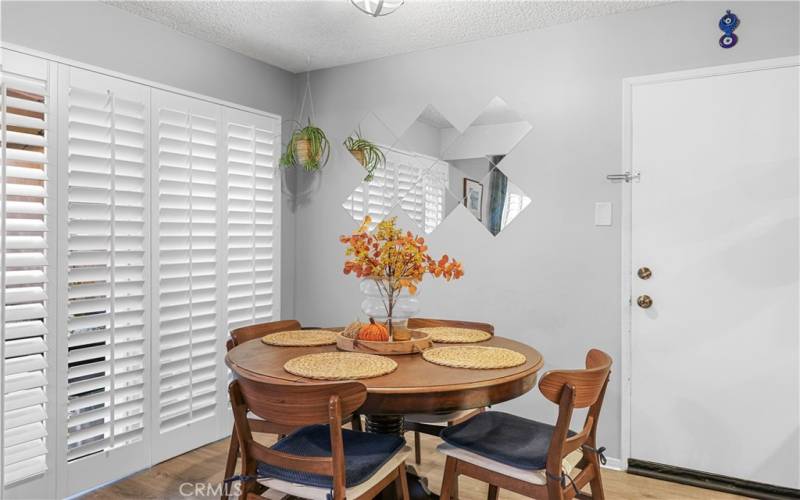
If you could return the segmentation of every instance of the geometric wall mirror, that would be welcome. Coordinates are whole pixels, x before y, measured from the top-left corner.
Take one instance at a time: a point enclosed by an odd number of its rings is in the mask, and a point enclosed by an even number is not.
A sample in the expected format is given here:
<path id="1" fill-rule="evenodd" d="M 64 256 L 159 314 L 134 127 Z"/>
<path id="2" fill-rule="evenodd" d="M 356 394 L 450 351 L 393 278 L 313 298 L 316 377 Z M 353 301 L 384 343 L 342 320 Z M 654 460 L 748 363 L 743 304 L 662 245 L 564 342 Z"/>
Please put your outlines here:
<path id="1" fill-rule="evenodd" d="M 368 214 L 377 222 L 386 218 L 393 209 L 399 208 L 427 234 L 433 232 L 460 203 L 492 234 L 496 235 L 521 213 L 532 201 L 499 167 L 503 159 L 533 128 L 501 99 L 496 96 L 462 133 L 432 105 L 426 106 L 414 122 L 396 139 L 375 115 L 367 115 L 346 145 L 352 145 L 356 139 L 365 140 L 376 146 L 381 161 L 343 203 L 344 207 L 358 223 Z M 365 154 L 351 153 L 356 162 L 365 165 Z"/>

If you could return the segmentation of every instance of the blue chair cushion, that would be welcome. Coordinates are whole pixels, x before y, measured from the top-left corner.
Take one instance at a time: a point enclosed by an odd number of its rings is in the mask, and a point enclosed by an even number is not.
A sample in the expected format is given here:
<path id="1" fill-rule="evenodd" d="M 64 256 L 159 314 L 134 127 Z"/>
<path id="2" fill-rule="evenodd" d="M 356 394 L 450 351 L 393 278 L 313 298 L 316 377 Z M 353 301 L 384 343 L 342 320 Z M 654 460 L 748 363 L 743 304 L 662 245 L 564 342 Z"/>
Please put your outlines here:
<path id="1" fill-rule="evenodd" d="M 490 411 L 481 413 L 462 423 L 442 430 L 441 437 L 446 443 L 510 466 L 522 469 L 538 470 L 546 467 L 547 455 L 552 435 L 554 431 L 554 426 L 498 411 Z M 569 431 L 570 436 L 576 433 Z"/>
<path id="2" fill-rule="evenodd" d="M 346 487 L 351 487 L 366 481 L 397 453 L 404 445 L 404 440 L 398 436 L 359 432 L 342 429 L 345 460 L 346 480 Z M 311 425 L 300 429 L 285 437 L 272 446 L 273 450 L 295 455 L 314 457 L 331 456 L 330 430 L 328 425 Z M 261 463 L 256 467 L 259 477 L 273 478 L 314 487 L 333 488 L 332 477 L 296 471 Z"/>

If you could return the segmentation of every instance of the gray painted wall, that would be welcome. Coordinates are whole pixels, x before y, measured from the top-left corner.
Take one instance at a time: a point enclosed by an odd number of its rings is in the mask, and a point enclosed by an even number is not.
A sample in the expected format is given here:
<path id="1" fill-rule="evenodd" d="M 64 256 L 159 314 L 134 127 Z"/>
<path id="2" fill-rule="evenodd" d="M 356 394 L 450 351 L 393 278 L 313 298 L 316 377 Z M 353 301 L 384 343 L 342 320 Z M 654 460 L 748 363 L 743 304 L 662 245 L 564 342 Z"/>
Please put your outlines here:
<path id="1" fill-rule="evenodd" d="M 2 41 L 174 87 L 281 115 L 285 121 L 294 117 L 298 87 L 294 74 L 198 39 L 100 2 L 74 2 L 2 1 Z M 295 228 L 293 204 L 284 197 L 282 208 L 282 317 L 294 317 L 294 254 Z"/>
<path id="2" fill-rule="evenodd" d="M 600 347 L 617 360 L 601 422 L 600 443 L 608 447 L 610 456 L 620 457 L 620 214 L 621 186 L 607 182 L 604 175 L 621 171 L 621 80 L 626 77 L 799 54 L 800 48 L 797 27 L 800 3 L 676 3 L 582 22 L 315 72 L 312 76 L 319 123 L 338 145 L 369 110 L 374 110 L 400 135 L 427 103 L 432 103 L 456 126 L 463 129 L 495 95 L 502 97 L 535 127 L 501 165 L 511 181 L 520 185 L 532 199 L 532 205 L 495 239 L 461 206 L 428 239 L 433 254 L 447 253 L 463 261 L 466 274 L 462 280 L 446 284 L 429 279 L 421 286 L 422 315 L 489 321 L 496 325 L 498 334 L 521 340 L 541 350 L 548 368 L 581 366 L 588 347 Z M 342 147 L 337 146 L 317 192 L 297 209 L 297 319 L 314 325 L 345 324 L 358 314 L 360 299 L 357 280 L 342 274 L 343 250 L 336 237 L 356 227 L 340 205 L 365 175 Z M 555 407 L 535 391 L 500 407 L 528 417 L 554 419 Z M 728 6 L 741 17 L 738 46 L 728 51 L 719 48 L 717 22 Z M 593 227 L 593 209 L 595 201 L 611 201 L 614 205 L 614 227 Z M 408 218 L 400 217 L 403 227 L 414 227 Z"/>

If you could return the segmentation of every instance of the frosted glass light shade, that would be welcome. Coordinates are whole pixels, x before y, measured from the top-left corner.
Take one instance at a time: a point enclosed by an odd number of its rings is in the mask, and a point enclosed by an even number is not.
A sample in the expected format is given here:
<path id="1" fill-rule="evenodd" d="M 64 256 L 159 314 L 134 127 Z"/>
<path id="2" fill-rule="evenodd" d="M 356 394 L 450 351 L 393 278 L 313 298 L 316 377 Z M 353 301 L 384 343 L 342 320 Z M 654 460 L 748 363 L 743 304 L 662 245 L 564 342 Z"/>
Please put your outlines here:
<path id="1" fill-rule="evenodd" d="M 352 4 L 361 11 L 374 17 L 388 15 L 403 5 L 405 0 L 351 0 Z"/>

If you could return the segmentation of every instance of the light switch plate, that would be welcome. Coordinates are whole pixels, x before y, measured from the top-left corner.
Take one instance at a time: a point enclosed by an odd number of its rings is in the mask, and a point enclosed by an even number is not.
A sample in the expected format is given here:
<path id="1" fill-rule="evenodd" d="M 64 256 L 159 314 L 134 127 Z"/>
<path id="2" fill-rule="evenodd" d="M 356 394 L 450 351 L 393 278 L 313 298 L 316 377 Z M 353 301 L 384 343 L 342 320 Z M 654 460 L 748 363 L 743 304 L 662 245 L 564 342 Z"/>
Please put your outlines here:
<path id="1" fill-rule="evenodd" d="M 612 202 L 595 202 L 595 226 L 612 226 Z"/>

